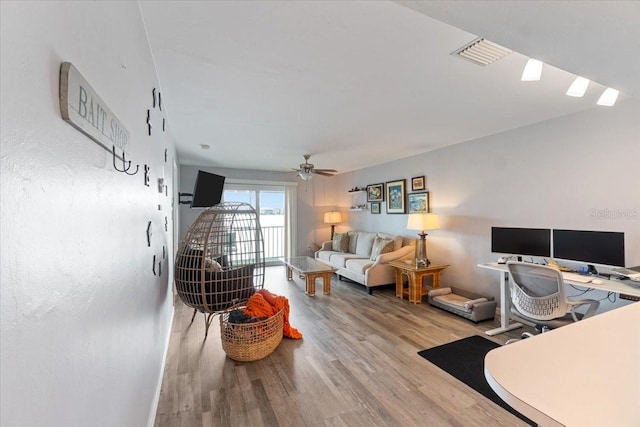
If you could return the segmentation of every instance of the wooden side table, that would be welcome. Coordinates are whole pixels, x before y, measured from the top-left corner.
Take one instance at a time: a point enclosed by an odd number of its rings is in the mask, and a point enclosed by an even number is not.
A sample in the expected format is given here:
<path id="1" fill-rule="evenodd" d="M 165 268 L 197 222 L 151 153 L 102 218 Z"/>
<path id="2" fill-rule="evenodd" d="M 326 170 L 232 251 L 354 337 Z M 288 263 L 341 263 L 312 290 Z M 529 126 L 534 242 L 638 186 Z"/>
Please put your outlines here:
<path id="1" fill-rule="evenodd" d="M 411 260 L 405 261 L 404 260 L 390 262 L 389 265 L 393 266 L 396 271 L 396 296 L 402 299 L 404 294 L 403 277 L 407 276 L 408 284 L 408 297 L 410 302 L 415 303 L 421 303 L 422 297 L 428 293 L 428 289 L 424 286 L 423 282 L 424 276 L 432 276 L 432 288 L 438 288 L 440 280 L 440 273 L 450 265 L 442 265 L 432 264 L 426 267 L 416 267 L 415 260 Z"/>

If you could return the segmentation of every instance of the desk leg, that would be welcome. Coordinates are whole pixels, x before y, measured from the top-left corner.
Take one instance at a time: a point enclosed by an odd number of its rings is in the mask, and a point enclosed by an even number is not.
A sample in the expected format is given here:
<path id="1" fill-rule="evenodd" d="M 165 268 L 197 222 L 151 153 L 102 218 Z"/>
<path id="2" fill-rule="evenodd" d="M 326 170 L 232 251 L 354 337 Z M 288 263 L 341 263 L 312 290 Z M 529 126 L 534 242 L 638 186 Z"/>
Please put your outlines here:
<path id="1" fill-rule="evenodd" d="M 506 283 L 508 275 L 508 273 L 501 273 L 500 278 L 501 304 L 500 302 L 501 316 L 501 327 L 484 332 L 488 335 L 491 336 L 506 332 L 524 326 L 520 323 L 510 323 L 510 290 Z"/>
<path id="2" fill-rule="evenodd" d="M 288 281 L 292 280 L 292 268 L 290 266 L 286 265 L 285 264 L 286 272 L 286 276 Z"/>

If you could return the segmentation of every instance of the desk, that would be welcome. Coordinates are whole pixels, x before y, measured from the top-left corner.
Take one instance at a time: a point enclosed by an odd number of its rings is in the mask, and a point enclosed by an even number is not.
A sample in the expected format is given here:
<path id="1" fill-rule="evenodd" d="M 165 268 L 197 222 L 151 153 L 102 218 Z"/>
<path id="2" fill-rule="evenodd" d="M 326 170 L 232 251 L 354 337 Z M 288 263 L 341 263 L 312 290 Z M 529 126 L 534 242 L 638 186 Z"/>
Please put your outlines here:
<path id="1" fill-rule="evenodd" d="M 427 294 L 428 290 L 423 286 L 423 280 L 425 276 L 432 276 L 432 286 L 434 289 L 439 287 L 440 276 L 440 272 L 450 265 L 441 265 L 431 264 L 426 267 L 416 267 L 415 260 L 408 261 L 400 260 L 388 263 L 396 269 L 396 296 L 402 299 L 404 293 L 403 276 L 406 276 L 408 281 L 408 297 L 410 302 L 415 303 L 421 303 L 422 297 Z"/>
<path id="2" fill-rule="evenodd" d="M 507 283 L 509 272 L 507 265 L 494 263 L 478 264 L 478 267 L 484 268 L 500 272 L 500 287 L 501 299 L 500 303 L 501 317 L 501 327 L 487 331 L 486 334 L 491 336 L 522 327 L 521 323 L 510 323 L 510 310 L 511 300 L 509 287 Z M 583 288 L 640 296 L 640 288 L 617 280 L 608 280 L 602 279 L 602 284 L 596 285 L 592 283 L 585 283 L 567 280 L 563 280 L 567 284 Z"/>
<path id="3" fill-rule="evenodd" d="M 486 355 L 484 374 L 490 386 L 505 402 L 524 415 L 543 426 L 597 426 L 636 427 L 640 424 L 640 303 L 633 303 L 587 319 L 492 350 Z"/>

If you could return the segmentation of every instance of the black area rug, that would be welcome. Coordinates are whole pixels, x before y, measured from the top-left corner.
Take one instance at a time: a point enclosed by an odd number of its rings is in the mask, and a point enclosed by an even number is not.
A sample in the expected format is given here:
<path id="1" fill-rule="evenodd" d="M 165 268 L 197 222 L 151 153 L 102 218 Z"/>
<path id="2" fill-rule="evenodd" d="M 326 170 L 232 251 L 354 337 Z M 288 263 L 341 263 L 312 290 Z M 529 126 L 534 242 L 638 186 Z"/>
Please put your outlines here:
<path id="1" fill-rule="evenodd" d="M 484 357 L 491 350 L 501 346 L 496 343 L 481 336 L 477 335 L 418 352 L 419 355 L 469 386 L 506 410 L 533 426 L 537 425 L 515 410 L 503 401 L 490 387 L 484 376 Z"/>

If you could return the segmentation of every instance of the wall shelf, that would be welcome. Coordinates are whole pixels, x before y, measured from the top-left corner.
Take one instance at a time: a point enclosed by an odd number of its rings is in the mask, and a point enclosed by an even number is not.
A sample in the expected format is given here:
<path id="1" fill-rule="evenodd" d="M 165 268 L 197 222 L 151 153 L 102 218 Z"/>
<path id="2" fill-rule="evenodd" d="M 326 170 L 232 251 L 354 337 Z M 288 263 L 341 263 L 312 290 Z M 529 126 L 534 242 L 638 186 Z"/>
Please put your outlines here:
<path id="1" fill-rule="evenodd" d="M 352 200 L 353 205 L 349 207 L 349 211 L 355 212 L 367 210 L 367 204 L 362 202 L 366 202 L 362 196 L 363 193 L 366 193 L 366 188 L 360 188 L 356 187 L 353 189 L 347 192 L 352 195 L 353 199 Z"/>

